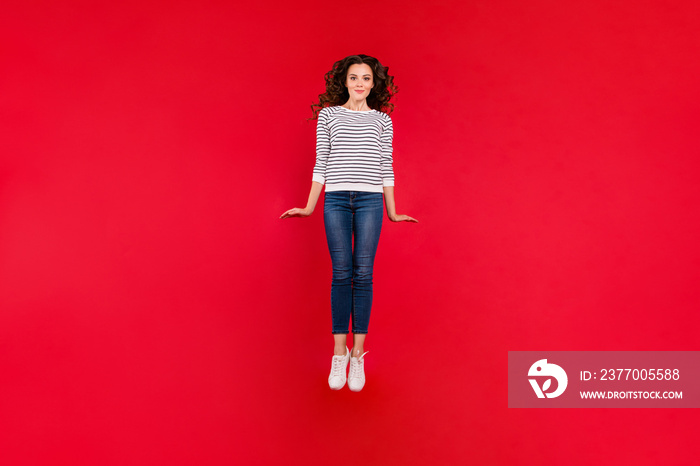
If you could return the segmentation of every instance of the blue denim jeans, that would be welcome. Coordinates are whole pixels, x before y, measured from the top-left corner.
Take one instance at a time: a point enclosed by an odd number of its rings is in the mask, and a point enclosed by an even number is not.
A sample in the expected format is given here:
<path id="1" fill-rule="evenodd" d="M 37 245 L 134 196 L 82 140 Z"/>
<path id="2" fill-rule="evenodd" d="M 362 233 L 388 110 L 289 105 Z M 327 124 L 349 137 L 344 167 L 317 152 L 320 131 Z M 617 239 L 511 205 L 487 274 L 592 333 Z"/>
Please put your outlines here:
<path id="1" fill-rule="evenodd" d="M 331 306 L 332 314 L 332 334 L 347 334 L 349 322 L 352 316 L 352 333 L 357 334 L 367 334 L 373 295 L 373 267 L 383 220 L 383 193 L 355 191 L 331 191 L 324 194 L 324 221 L 327 240 L 332 262 Z"/>

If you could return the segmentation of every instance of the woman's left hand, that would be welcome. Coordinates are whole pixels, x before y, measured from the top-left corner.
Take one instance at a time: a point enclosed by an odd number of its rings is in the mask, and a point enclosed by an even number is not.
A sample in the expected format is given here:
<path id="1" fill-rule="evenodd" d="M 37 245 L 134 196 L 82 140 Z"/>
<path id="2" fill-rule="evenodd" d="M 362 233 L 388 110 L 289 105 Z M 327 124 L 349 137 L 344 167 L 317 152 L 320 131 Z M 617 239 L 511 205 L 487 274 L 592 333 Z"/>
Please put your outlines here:
<path id="1" fill-rule="evenodd" d="M 393 222 L 400 222 L 405 221 L 414 223 L 418 223 L 418 220 L 415 219 L 407 215 L 403 214 L 397 214 L 393 216 L 389 216 L 389 219 Z"/>

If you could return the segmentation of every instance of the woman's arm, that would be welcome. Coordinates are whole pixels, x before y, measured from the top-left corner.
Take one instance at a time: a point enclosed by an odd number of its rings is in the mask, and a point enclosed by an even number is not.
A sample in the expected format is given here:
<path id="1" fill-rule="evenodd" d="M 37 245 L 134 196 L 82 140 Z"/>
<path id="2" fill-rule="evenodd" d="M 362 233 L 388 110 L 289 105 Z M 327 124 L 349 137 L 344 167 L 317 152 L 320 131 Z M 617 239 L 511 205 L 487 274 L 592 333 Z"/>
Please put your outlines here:
<path id="1" fill-rule="evenodd" d="M 323 186 L 324 185 L 316 181 L 312 181 L 312 184 L 306 207 L 305 209 L 309 212 L 309 216 L 315 209 L 315 207 L 320 196 Z"/>
<path id="2" fill-rule="evenodd" d="M 315 209 L 315 207 L 320 196 L 321 191 L 324 185 L 316 181 L 312 181 L 312 184 L 306 207 L 302 209 L 300 208 L 293 208 L 287 211 L 280 216 L 280 219 L 291 217 L 306 217 L 312 214 Z"/>
<path id="3" fill-rule="evenodd" d="M 417 220 L 407 215 L 401 214 L 397 214 L 396 212 L 394 196 L 394 186 L 383 186 L 385 204 L 388 218 L 393 222 L 407 221 L 415 223 L 419 223 Z"/>
<path id="4" fill-rule="evenodd" d="M 287 211 L 280 216 L 280 219 L 291 217 L 306 217 L 312 214 L 315 208 L 325 181 L 326 168 L 331 146 L 330 135 L 327 124 L 327 111 L 325 107 L 318 113 L 318 118 L 316 132 L 317 136 L 316 149 L 316 162 L 313 169 L 312 184 L 306 207 L 302 209 L 296 207 Z"/>
<path id="5" fill-rule="evenodd" d="M 393 152 L 393 122 L 391 117 L 387 116 L 386 121 L 386 125 L 383 130 L 381 137 L 381 161 L 380 165 L 382 174 L 384 198 L 388 218 L 393 222 L 407 221 L 417 223 L 417 220 L 407 215 L 397 214 L 396 212 L 394 196 L 394 189 Z"/>
<path id="6" fill-rule="evenodd" d="M 388 218 L 392 221 L 396 217 L 396 213 L 394 195 L 394 186 L 383 186 L 385 204 Z"/>

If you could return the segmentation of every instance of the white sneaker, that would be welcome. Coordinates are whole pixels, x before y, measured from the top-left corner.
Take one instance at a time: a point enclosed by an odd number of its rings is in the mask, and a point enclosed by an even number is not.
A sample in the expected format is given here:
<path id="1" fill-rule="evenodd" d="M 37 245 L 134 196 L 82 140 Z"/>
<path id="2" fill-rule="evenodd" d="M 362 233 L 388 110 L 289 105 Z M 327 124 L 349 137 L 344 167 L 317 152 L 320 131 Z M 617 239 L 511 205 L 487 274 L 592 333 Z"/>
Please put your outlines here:
<path id="1" fill-rule="evenodd" d="M 364 356 L 368 351 L 358 357 L 350 357 L 350 368 L 348 382 L 348 386 L 351 391 L 357 392 L 361 391 L 365 384 L 364 361 Z"/>
<path id="2" fill-rule="evenodd" d="M 346 352 L 345 356 L 337 355 L 332 356 L 332 365 L 330 374 L 328 380 L 330 388 L 334 390 L 339 390 L 345 385 L 347 377 L 346 374 L 347 365 L 350 358 L 350 350 L 346 347 Z"/>

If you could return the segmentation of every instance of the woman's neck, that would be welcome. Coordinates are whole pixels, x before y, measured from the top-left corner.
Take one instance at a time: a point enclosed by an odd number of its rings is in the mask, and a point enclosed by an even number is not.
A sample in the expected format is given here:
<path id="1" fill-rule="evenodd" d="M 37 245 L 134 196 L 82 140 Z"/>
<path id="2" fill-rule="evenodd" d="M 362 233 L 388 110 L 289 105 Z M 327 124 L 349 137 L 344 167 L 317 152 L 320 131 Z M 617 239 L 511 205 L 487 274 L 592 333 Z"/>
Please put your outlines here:
<path id="1" fill-rule="evenodd" d="M 342 106 L 350 110 L 357 111 L 367 111 L 372 110 L 366 103 L 366 99 L 358 103 L 352 102 L 350 100 L 344 104 Z"/>

